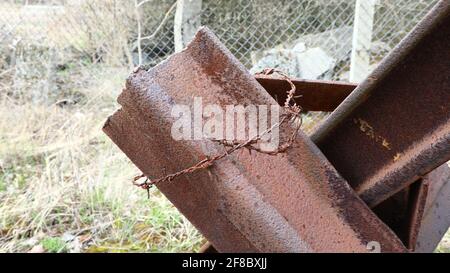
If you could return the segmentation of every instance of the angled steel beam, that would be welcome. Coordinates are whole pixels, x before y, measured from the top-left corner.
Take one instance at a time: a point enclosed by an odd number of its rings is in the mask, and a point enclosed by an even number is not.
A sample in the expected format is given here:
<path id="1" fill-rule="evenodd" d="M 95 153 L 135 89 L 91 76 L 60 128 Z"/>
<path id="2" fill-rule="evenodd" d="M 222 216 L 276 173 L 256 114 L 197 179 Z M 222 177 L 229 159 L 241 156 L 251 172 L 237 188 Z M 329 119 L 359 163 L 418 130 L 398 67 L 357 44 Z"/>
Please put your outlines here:
<path id="1" fill-rule="evenodd" d="M 440 204 L 434 204 L 439 200 L 435 200 L 435 196 L 429 194 L 429 192 L 435 192 L 442 187 L 450 187 L 450 179 L 444 170 L 449 168 L 446 163 L 410 186 L 401 191 L 374 208 L 374 212 L 397 234 L 408 247 L 411 251 L 417 250 L 421 252 L 432 252 L 439 243 L 443 235 L 450 225 L 450 219 L 445 214 L 439 215 L 435 213 L 429 214 L 428 219 L 434 214 L 435 220 L 429 219 L 422 223 L 425 206 L 440 208 L 440 212 L 450 211 L 450 201 L 446 202 L 445 198 L 441 197 Z M 357 86 L 353 84 L 349 84 L 340 82 L 320 81 L 315 81 L 292 79 L 302 97 L 295 100 L 304 109 L 308 111 L 319 111 L 332 112 L 344 101 Z M 285 80 L 273 77 L 275 76 L 255 75 L 256 79 L 272 97 L 281 102 L 285 100 L 287 91 L 289 91 L 290 86 Z M 449 179 L 448 185 L 442 184 Z M 420 233 L 421 235 L 421 240 L 417 240 Z M 211 244 L 208 249 L 214 249 Z"/>
<path id="2" fill-rule="evenodd" d="M 311 137 L 330 161 L 370 207 L 375 206 L 411 184 L 450 159 L 450 76 L 450 13 L 450 1 L 441 1 L 415 29 L 398 46 L 382 63 L 337 109 Z"/>

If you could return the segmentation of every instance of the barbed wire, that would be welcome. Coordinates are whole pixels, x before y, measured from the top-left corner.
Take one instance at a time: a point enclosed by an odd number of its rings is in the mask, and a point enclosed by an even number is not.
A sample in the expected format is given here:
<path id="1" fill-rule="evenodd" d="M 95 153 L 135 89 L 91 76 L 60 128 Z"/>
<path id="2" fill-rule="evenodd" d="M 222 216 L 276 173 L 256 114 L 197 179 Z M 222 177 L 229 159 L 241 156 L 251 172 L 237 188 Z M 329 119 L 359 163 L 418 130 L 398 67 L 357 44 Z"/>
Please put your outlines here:
<path id="1" fill-rule="evenodd" d="M 277 74 L 287 81 L 291 87 L 289 91 L 287 91 L 287 97 L 283 107 L 285 111 L 282 115 L 281 120 L 270 128 L 256 135 L 251 137 L 246 142 L 238 142 L 234 141 L 230 142 L 225 140 L 210 140 L 223 145 L 226 148 L 224 152 L 212 157 L 208 156 L 194 165 L 179 171 L 157 179 L 153 179 L 143 174 L 135 177 L 132 181 L 134 185 L 146 190 L 149 195 L 149 190 L 152 186 L 167 182 L 171 182 L 181 176 L 209 168 L 215 164 L 220 160 L 223 159 L 237 151 L 245 149 L 272 156 L 285 153 L 291 148 L 301 128 L 302 123 L 302 119 L 301 115 L 302 109 L 294 100 L 297 89 L 290 77 L 283 72 L 272 68 L 268 68 L 256 74 L 272 75 Z M 294 129 L 287 141 L 279 146 L 278 150 L 272 151 L 267 151 L 255 146 L 262 138 L 287 122 L 288 120 L 294 125 Z M 142 182 L 137 182 L 143 178 L 146 179 Z"/>

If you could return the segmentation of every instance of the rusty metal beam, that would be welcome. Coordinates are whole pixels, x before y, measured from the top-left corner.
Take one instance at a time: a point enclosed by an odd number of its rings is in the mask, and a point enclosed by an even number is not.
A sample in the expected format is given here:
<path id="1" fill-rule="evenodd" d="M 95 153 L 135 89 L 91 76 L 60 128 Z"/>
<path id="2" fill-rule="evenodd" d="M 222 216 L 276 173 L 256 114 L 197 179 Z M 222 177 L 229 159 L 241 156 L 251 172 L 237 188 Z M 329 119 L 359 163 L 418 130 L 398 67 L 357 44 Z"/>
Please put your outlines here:
<path id="1" fill-rule="evenodd" d="M 367 243 L 375 241 L 381 244 L 381 250 L 385 252 L 402 252 L 406 250 L 398 238 L 361 200 L 309 139 L 300 133 L 294 145 L 286 154 L 275 156 L 241 151 L 224 159 L 209 169 L 181 177 L 172 183 L 165 183 L 157 186 L 173 203 L 205 236 L 220 252 L 368 252 Z M 140 70 L 130 76 L 126 88 L 118 99 L 123 108 L 106 121 L 104 131 L 148 177 L 157 177 L 191 166 L 203 158 L 224 150 L 212 141 L 174 141 L 171 136 L 171 128 L 175 120 L 171 115 L 171 109 L 176 104 L 192 105 L 192 97 L 201 97 L 204 104 L 233 105 L 275 105 L 276 103 L 209 30 L 202 28 L 186 50 L 169 58 L 166 62 L 148 71 Z M 280 139 L 285 139 L 290 135 L 282 130 Z"/>
<path id="2" fill-rule="evenodd" d="M 303 109 L 305 111 L 313 111 L 332 112 L 344 101 L 357 86 L 357 84 L 343 82 L 310 80 L 298 79 L 291 79 L 297 90 L 297 94 L 299 97 L 295 98 L 295 102 L 299 104 Z M 258 82 L 277 102 L 282 104 L 286 99 L 286 94 L 291 88 L 289 84 L 286 80 L 278 78 L 272 75 L 255 75 L 255 78 Z M 202 247 L 198 253 L 217 253 L 217 251 L 211 243 L 207 242 Z"/>
<path id="3" fill-rule="evenodd" d="M 351 83 L 327 81 L 317 81 L 309 80 L 293 79 L 292 81 L 295 85 L 297 89 L 297 95 L 299 96 L 295 101 L 306 111 L 313 111 L 332 112 L 343 102 L 358 85 Z M 290 89 L 290 85 L 283 79 L 275 78 L 272 76 L 260 75 L 256 75 L 255 78 L 271 96 L 280 102 L 285 102 L 287 95 L 287 93 Z"/>
<path id="4" fill-rule="evenodd" d="M 434 188 L 440 188 L 447 177 L 445 172 L 441 169 L 448 169 L 447 164 L 444 165 L 428 174 L 424 178 L 417 181 L 409 187 L 404 189 L 380 204 L 373 209 L 376 214 L 399 236 L 408 248 L 413 251 L 417 249 L 423 252 L 432 252 L 442 237 L 449 226 L 445 220 L 435 219 L 436 227 L 430 219 L 422 225 L 423 213 L 425 205 L 434 206 L 434 197 L 427 194 L 429 187 Z M 301 94 L 303 96 L 295 101 L 304 109 L 308 111 L 334 111 L 348 96 L 357 86 L 353 84 L 348 84 L 340 82 L 300 80 L 301 79 L 292 79 L 293 82 Z M 272 97 L 279 101 L 283 102 L 290 87 L 285 80 L 264 75 L 255 75 L 256 79 Z M 440 206 L 445 208 L 440 211 L 450 210 L 450 202 L 441 199 Z M 432 234 L 435 236 L 427 235 L 428 241 L 417 242 L 418 234 Z M 208 249 L 215 249 L 211 244 Z M 439 182 L 431 184 L 431 180 Z M 424 184 L 423 181 L 429 181 Z"/>
<path id="5" fill-rule="evenodd" d="M 450 76 L 450 13 L 450 1 L 441 1 L 415 29 L 400 44 L 381 64 L 337 109 L 311 137 L 330 161 L 370 207 L 374 207 L 450 159 Z"/>

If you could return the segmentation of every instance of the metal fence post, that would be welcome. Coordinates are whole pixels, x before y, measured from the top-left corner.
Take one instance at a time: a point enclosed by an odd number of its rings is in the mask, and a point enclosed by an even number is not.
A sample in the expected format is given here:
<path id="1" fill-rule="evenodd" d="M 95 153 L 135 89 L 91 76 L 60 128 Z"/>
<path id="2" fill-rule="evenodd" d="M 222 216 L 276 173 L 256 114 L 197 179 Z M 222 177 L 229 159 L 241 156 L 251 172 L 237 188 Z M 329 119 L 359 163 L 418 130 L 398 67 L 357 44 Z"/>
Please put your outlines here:
<path id="1" fill-rule="evenodd" d="M 369 74 L 370 58 L 370 53 L 375 11 L 375 6 L 376 0 L 356 0 L 355 11 L 354 30 L 353 35 L 352 48 L 350 72 L 350 82 L 361 82 Z"/>
<path id="2" fill-rule="evenodd" d="M 201 26 L 201 20 L 202 0 L 177 0 L 177 7 L 174 22 L 174 34 L 175 52 L 179 52 L 191 41 L 199 27 Z"/>

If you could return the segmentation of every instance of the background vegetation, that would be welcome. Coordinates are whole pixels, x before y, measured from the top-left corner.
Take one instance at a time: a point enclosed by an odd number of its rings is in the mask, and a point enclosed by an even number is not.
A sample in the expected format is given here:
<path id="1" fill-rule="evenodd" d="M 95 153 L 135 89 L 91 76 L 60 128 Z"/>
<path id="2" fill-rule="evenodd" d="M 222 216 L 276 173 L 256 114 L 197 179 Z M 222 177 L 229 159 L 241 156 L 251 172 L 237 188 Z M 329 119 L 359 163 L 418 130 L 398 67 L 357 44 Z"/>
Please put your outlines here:
<path id="1" fill-rule="evenodd" d="M 0 27 L 0 113 L 0 252 L 32 251 L 37 252 L 117 252 L 140 251 L 163 252 L 185 252 L 196 251 L 204 240 L 192 225 L 156 190 L 152 190 L 150 200 L 145 192 L 132 186 L 131 179 L 139 172 L 120 150 L 102 133 L 101 128 L 106 118 L 118 108 L 116 100 L 132 67 L 131 57 L 133 22 L 128 25 L 133 9 L 123 7 L 115 17 L 111 11 L 113 1 L 103 1 L 87 1 L 83 7 L 84 28 L 75 32 L 68 21 L 52 18 L 40 10 L 29 10 L 30 16 L 23 16 L 21 6 L 0 2 L 0 15 L 9 14 L 8 25 Z M 15 23 L 19 26 L 10 32 L 4 31 Z"/>

